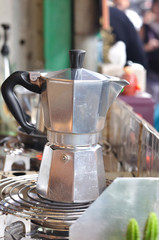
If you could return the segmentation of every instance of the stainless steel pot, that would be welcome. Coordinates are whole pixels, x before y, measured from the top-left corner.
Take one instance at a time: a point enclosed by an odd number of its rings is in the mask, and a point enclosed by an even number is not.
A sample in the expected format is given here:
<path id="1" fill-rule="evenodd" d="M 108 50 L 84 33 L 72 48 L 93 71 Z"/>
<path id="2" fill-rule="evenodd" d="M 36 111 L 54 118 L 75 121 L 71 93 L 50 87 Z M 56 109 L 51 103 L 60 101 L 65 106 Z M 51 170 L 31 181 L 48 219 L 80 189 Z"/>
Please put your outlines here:
<path id="1" fill-rule="evenodd" d="M 18 84 L 36 93 L 41 94 L 41 101 L 44 114 L 44 123 L 47 130 L 47 138 L 49 142 L 45 146 L 41 166 L 38 179 L 37 188 L 38 193 L 44 197 L 55 201 L 66 202 L 86 202 L 91 201 L 98 197 L 105 187 L 105 176 L 102 153 L 102 147 L 98 144 L 100 137 L 100 133 L 104 127 L 106 115 L 109 108 L 124 86 L 128 84 L 127 81 L 93 72 L 82 68 L 82 64 L 85 52 L 82 50 L 70 50 L 70 56 L 71 68 L 55 72 L 44 73 L 30 72 L 15 72 L 2 84 L 2 94 L 10 110 L 23 129 L 28 133 L 34 133 L 35 127 L 26 121 L 23 111 L 18 101 L 13 92 L 14 86 Z"/>

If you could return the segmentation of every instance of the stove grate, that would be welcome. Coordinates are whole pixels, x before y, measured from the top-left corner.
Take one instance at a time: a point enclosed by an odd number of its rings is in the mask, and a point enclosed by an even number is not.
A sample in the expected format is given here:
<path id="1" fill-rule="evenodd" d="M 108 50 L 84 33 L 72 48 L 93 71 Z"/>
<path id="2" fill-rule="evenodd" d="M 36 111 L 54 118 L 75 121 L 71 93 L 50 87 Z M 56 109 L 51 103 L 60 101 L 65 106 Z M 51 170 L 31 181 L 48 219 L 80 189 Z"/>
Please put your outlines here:
<path id="1" fill-rule="evenodd" d="M 29 175 L 14 177 L 0 180 L 0 207 L 3 212 L 6 213 L 12 214 L 18 217 L 29 219 L 40 226 L 47 227 L 51 228 L 55 230 L 68 230 L 71 224 L 73 224 L 85 211 L 91 203 L 65 203 L 50 201 L 41 197 L 36 190 L 37 177 L 39 176 L 36 174 L 34 175 Z"/>

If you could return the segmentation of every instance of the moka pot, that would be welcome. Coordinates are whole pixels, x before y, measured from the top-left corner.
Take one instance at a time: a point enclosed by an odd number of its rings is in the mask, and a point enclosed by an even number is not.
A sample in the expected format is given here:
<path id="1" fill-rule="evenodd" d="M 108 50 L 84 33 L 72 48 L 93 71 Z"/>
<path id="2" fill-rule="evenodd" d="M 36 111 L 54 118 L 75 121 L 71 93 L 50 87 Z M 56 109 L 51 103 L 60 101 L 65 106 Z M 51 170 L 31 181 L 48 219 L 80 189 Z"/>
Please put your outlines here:
<path id="1" fill-rule="evenodd" d="M 105 188 L 105 174 L 103 161 L 102 148 L 98 143 L 105 123 L 106 114 L 109 108 L 124 86 L 128 84 L 127 81 L 113 77 L 107 76 L 82 68 L 82 64 L 85 52 L 82 50 L 70 50 L 70 63 L 71 67 L 60 71 L 44 73 L 36 72 L 16 72 L 6 79 L 2 86 L 2 94 L 7 105 L 13 115 L 25 131 L 29 134 L 36 131 L 35 127 L 29 124 L 26 120 L 19 102 L 14 93 L 14 89 L 15 85 L 19 84 L 31 91 L 41 94 L 42 107 L 44 115 L 44 123 L 47 130 L 47 136 L 48 142 L 45 146 L 37 184 L 37 192 L 43 197 L 54 201 L 74 203 L 83 202 L 89 202 L 95 200 Z"/>

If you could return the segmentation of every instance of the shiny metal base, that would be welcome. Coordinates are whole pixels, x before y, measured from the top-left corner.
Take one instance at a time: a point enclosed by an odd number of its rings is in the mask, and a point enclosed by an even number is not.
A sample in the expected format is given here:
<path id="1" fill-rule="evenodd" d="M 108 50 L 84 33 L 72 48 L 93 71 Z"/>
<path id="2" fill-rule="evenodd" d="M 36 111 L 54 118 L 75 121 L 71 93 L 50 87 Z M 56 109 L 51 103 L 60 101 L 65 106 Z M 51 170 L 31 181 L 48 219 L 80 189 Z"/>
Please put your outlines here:
<path id="1" fill-rule="evenodd" d="M 61 202 L 75 203 L 88 202 L 95 200 L 102 192 L 105 188 L 105 175 L 103 159 L 102 151 L 102 147 L 98 144 L 90 147 L 68 148 L 59 148 L 49 143 L 45 145 L 43 157 L 39 173 L 37 185 L 37 192 L 43 197 L 50 200 Z"/>

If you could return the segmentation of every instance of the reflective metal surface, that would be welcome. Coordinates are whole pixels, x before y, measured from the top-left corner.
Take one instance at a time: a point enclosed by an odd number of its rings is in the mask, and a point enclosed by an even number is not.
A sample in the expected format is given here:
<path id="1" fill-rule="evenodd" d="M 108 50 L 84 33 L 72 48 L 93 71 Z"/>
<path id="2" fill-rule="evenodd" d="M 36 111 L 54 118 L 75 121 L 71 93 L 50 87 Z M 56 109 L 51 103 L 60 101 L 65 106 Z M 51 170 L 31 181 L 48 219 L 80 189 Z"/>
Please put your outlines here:
<path id="1" fill-rule="evenodd" d="M 101 134 L 100 132 L 96 133 L 82 134 L 71 134 L 61 133 L 49 131 L 47 131 L 47 137 L 50 143 L 54 143 L 55 146 L 65 147 L 69 148 L 80 147 L 86 147 L 95 145 L 98 143 L 101 136 Z"/>
<path id="2" fill-rule="evenodd" d="M 0 208 L 2 212 L 12 214 L 19 217 L 32 220 L 34 223 L 39 225 L 39 226 L 51 228 L 55 230 L 65 230 L 69 229 L 69 226 L 79 218 L 88 207 L 89 207 L 90 203 L 76 204 L 62 203 L 50 201 L 40 197 L 37 193 L 36 188 L 37 174 L 33 175 L 28 175 L 10 178 L 4 179 L 0 181 Z"/>
<path id="3" fill-rule="evenodd" d="M 80 72 L 73 80 L 71 77 L 72 68 L 66 70 L 53 73 L 50 73 L 45 76 L 41 76 L 42 79 L 46 81 L 44 90 L 42 94 L 42 103 L 44 111 L 45 126 L 50 130 L 55 132 L 64 133 L 69 133 L 82 134 L 98 132 L 102 130 L 104 126 L 106 114 L 107 111 L 110 106 L 127 82 L 123 80 L 123 81 L 117 78 L 105 76 L 101 74 L 90 71 L 83 69 L 77 69 L 76 72 Z M 66 78 L 70 75 L 70 79 Z"/>
<path id="4" fill-rule="evenodd" d="M 69 148 L 63 148 L 57 147 L 56 149 L 54 145 L 47 144 L 45 147 L 42 161 L 37 184 L 37 190 L 40 195 L 48 199 L 61 202 L 75 202 L 75 203 L 92 201 L 98 197 L 105 188 L 105 175 L 103 159 L 102 154 L 102 148 L 99 144 L 89 147 L 82 147 L 73 149 Z"/>
<path id="5" fill-rule="evenodd" d="M 27 122 L 25 118 L 21 107 L 15 96 L 13 89 L 15 85 L 21 85 L 32 91 L 41 95 L 40 101 L 44 114 L 44 123 L 48 133 L 47 139 L 50 141 L 45 146 L 41 165 L 39 173 L 37 188 L 38 193 L 43 197 L 54 201 L 74 203 L 89 202 L 94 200 L 101 194 L 105 187 L 105 175 L 102 152 L 102 147 L 98 144 L 100 139 L 101 132 L 104 127 L 106 114 L 110 106 L 123 88 L 128 82 L 118 78 L 106 76 L 99 73 L 84 69 L 82 66 L 85 50 L 70 50 L 70 68 L 50 73 L 30 72 L 23 72 L 19 71 L 12 74 L 5 82 L 2 87 L 3 96 L 13 114 L 21 126 L 29 133 L 36 132 L 35 127 Z M 11 89 L 10 80 L 14 83 Z"/>
<path id="6" fill-rule="evenodd" d="M 111 166 L 109 169 L 110 172 L 113 171 L 132 173 L 133 176 L 142 177 L 158 177 L 159 175 L 159 132 L 151 125 L 137 114 L 135 114 L 131 107 L 118 99 L 118 101 L 115 101 L 107 115 L 106 124 L 103 133 L 103 139 L 109 142 L 111 145 L 112 150 L 118 160 L 120 167 L 114 169 Z"/>
<path id="7" fill-rule="evenodd" d="M 78 69 L 71 69 L 71 68 L 56 72 L 41 74 L 33 84 L 38 84 L 41 80 L 42 88 L 42 102 L 44 113 L 45 126 L 47 127 L 49 144 L 45 146 L 41 167 L 39 173 L 37 188 L 38 193 L 47 199 L 62 202 L 85 202 L 95 200 L 101 194 L 105 187 L 105 176 L 102 153 L 102 149 L 98 144 L 100 137 L 100 132 L 104 127 L 106 114 L 110 106 L 123 88 L 127 83 L 126 81 L 96 73 L 82 68 Z M 68 161 L 62 161 L 64 155 Z"/>

